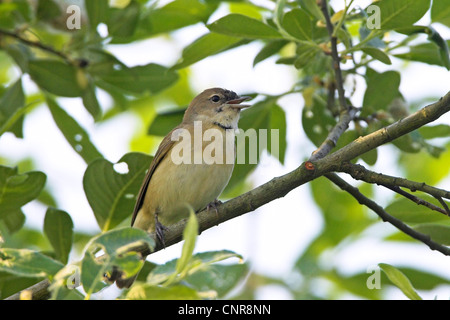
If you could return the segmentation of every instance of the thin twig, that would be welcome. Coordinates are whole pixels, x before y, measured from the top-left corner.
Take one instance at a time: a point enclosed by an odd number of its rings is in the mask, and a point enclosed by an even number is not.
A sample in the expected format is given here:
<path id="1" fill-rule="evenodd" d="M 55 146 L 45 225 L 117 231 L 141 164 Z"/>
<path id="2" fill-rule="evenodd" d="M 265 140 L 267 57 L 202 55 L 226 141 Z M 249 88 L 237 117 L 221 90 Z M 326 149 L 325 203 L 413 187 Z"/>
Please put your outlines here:
<path id="1" fill-rule="evenodd" d="M 448 215 L 446 211 L 443 209 L 429 202 L 411 194 L 403 190 L 399 187 L 397 186 L 393 186 L 385 184 L 382 184 L 382 186 L 395 192 L 410 200 L 419 205 L 422 205 L 434 211 L 440 212 L 441 213 L 445 215 Z"/>
<path id="2" fill-rule="evenodd" d="M 0 28 L 0 35 L 3 35 L 11 37 L 29 46 L 38 48 L 42 50 L 58 56 L 62 58 L 65 61 L 70 64 L 74 63 L 72 59 L 67 55 L 62 52 L 57 50 L 50 46 L 40 43 L 42 42 L 27 40 L 29 39 L 24 38 L 20 35 L 18 33 L 7 30 Z"/>
<path id="3" fill-rule="evenodd" d="M 329 173 L 324 175 L 331 181 L 337 185 L 338 187 L 352 195 L 359 203 L 366 206 L 376 213 L 383 221 L 388 222 L 406 234 L 419 241 L 427 245 L 430 249 L 438 251 L 445 255 L 450 256 L 450 248 L 442 245 L 438 243 L 431 240 L 430 236 L 420 233 L 406 225 L 400 220 L 390 215 L 380 206 L 372 200 L 366 197 L 360 192 L 358 188 L 352 186 L 346 182 L 335 173 Z"/>
<path id="4" fill-rule="evenodd" d="M 324 16 L 327 30 L 330 37 L 331 45 L 331 56 L 333 60 L 333 68 L 335 72 L 336 81 L 339 99 L 341 110 L 348 110 L 349 108 L 347 105 L 345 97 L 345 92 L 343 87 L 343 83 L 344 83 L 342 74 L 340 66 L 340 59 L 339 54 L 337 50 L 337 38 L 334 34 L 334 28 L 330 16 L 328 8 L 328 4 L 326 0 L 321 0 L 321 10 Z"/>
<path id="5" fill-rule="evenodd" d="M 321 7 L 325 20 L 331 43 L 331 51 L 332 63 L 336 81 L 335 85 L 330 86 L 329 94 L 333 93 L 333 97 L 329 96 L 328 103 L 329 109 L 334 103 L 334 86 L 337 90 L 340 104 L 340 112 L 339 121 L 329 133 L 327 137 L 318 148 L 312 154 L 309 161 L 315 161 L 324 157 L 331 152 L 331 151 L 337 144 L 337 142 L 340 137 L 348 128 L 350 123 L 355 117 L 358 109 L 347 105 L 343 83 L 343 79 L 342 72 L 340 68 L 340 58 L 337 49 L 337 39 L 334 32 L 330 17 L 326 0 L 321 0 Z"/>

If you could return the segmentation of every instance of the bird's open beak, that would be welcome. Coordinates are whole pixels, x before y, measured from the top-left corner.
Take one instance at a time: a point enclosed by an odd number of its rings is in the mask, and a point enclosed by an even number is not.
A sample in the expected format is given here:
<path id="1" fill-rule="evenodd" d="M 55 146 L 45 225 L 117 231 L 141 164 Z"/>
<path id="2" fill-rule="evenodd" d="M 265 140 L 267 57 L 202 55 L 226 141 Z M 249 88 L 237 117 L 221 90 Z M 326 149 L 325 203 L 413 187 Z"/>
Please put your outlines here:
<path id="1" fill-rule="evenodd" d="M 250 105 L 245 105 L 239 104 L 242 102 L 253 98 L 249 97 L 250 96 L 242 96 L 244 97 L 239 97 L 239 98 L 228 101 L 227 102 L 227 103 L 225 104 L 230 105 L 231 108 L 236 109 L 240 109 L 238 110 L 252 106 Z"/>

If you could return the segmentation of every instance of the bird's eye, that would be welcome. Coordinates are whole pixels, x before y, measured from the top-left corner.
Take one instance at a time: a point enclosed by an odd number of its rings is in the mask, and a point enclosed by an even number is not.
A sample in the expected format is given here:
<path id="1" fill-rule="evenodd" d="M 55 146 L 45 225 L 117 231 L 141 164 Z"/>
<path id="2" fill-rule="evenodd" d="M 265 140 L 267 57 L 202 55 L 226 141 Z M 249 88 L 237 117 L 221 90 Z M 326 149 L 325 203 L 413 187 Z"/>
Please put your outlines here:
<path id="1" fill-rule="evenodd" d="M 220 97 L 217 95 L 215 95 L 211 97 L 211 99 L 213 102 L 217 102 L 220 101 Z"/>

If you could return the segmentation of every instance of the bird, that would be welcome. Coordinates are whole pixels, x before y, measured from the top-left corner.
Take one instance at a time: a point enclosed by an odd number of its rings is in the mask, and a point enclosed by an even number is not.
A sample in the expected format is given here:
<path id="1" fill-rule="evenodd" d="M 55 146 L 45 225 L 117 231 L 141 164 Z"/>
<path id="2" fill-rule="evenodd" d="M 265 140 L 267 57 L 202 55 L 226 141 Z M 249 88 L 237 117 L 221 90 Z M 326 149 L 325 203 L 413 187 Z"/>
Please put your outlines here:
<path id="1" fill-rule="evenodd" d="M 234 134 L 237 128 L 241 110 L 250 106 L 241 102 L 251 99 L 251 97 L 238 95 L 233 91 L 217 87 L 207 89 L 196 96 L 189 105 L 184 114 L 182 122 L 164 137 L 156 152 L 144 179 L 137 197 L 130 226 L 144 230 L 150 233 L 154 232 L 164 248 L 164 234 L 168 226 L 188 216 L 191 209 L 197 212 L 206 208 L 214 208 L 217 214 L 216 205 L 220 203 L 217 199 L 228 183 L 233 172 L 235 155 Z M 134 278 L 123 279 L 119 278 L 115 281 L 118 287 L 129 287 L 134 282 Z M 211 150 L 212 139 L 214 135 L 214 152 L 206 152 Z M 231 136 L 232 148 L 227 147 Z M 206 138 L 206 133 L 214 133 L 208 135 L 210 139 Z"/>

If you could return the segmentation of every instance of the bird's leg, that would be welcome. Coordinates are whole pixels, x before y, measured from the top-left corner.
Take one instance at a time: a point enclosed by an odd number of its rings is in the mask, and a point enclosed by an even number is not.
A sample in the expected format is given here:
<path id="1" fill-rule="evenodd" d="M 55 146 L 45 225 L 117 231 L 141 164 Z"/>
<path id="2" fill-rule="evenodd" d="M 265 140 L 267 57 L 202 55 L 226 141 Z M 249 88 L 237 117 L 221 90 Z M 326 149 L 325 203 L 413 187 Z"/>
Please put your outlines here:
<path id="1" fill-rule="evenodd" d="M 163 247 L 164 249 L 165 247 L 165 239 L 164 232 L 169 229 L 158 221 L 158 214 L 155 214 L 155 231 L 157 239 L 159 240 Z"/>
<path id="2" fill-rule="evenodd" d="M 208 204 L 206 208 L 208 212 L 210 209 L 214 209 L 216 213 L 216 217 L 218 217 L 218 211 L 217 206 L 223 203 L 220 200 L 216 199 L 215 200 Z"/>

